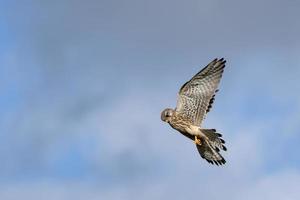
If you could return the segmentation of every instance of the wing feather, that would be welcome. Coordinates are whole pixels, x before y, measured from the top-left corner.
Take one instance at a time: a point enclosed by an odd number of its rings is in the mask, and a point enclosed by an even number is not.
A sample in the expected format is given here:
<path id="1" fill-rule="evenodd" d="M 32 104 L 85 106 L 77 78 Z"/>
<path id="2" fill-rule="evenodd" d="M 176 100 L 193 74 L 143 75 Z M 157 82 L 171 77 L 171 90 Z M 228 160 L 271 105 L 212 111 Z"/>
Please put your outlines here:
<path id="1" fill-rule="evenodd" d="M 176 108 L 176 111 L 182 114 L 188 118 L 195 125 L 199 126 L 203 120 L 206 114 L 210 109 L 214 101 L 215 95 L 218 86 L 223 73 L 226 61 L 222 58 L 223 59 L 215 59 L 212 61 L 204 68 L 199 72 L 190 80 L 183 85 L 180 90 Z"/>

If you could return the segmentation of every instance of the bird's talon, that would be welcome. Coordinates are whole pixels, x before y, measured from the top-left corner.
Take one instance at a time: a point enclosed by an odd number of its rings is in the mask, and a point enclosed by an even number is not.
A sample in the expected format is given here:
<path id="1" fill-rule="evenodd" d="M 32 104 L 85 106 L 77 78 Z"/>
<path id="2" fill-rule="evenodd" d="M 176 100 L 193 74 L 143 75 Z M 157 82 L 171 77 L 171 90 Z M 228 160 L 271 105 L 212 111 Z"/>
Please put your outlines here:
<path id="1" fill-rule="evenodd" d="M 201 145 L 201 140 L 197 138 L 199 137 L 195 136 L 194 144 L 195 143 L 197 145 Z"/>

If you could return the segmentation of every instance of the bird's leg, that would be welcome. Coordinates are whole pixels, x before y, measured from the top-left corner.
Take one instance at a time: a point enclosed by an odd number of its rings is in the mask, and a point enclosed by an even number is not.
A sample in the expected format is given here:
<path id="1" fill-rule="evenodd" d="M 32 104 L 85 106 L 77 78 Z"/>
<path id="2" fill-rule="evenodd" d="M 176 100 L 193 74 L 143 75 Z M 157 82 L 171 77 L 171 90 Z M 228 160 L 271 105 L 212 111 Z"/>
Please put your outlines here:
<path id="1" fill-rule="evenodd" d="M 195 136 L 194 143 L 197 145 L 201 145 L 202 144 L 200 139 L 198 139 L 198 138 L 195 134 L 194 138 Z"/>

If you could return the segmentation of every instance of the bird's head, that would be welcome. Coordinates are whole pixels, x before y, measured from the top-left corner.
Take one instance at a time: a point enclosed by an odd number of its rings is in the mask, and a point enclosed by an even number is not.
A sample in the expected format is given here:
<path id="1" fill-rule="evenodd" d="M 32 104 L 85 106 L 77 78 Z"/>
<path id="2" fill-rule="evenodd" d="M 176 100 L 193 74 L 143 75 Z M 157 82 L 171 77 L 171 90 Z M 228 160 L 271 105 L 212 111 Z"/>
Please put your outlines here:
<path id="1" fill-rule="evenodd" d="M 173 115 L 175 111 L 173 109 L 169 108 L 168 108 L 164 110 L 163 110 L 161 114 L 161 120 L 168 123 L 171 119 L 171 118 Z"/>

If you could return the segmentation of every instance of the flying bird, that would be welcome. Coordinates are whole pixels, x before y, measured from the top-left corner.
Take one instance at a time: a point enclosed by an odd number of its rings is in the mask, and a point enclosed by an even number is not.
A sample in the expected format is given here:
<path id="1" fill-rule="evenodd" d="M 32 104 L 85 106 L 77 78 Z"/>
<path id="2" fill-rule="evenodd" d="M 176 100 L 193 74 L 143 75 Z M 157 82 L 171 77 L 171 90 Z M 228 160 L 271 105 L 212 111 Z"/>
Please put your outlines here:
<path id="1" fill-rule="evenodd" d="M 216 132 L 216 129 L 205 129 L 201 128 L 201 124 L 207 114 L 210 110 L 215 99 L 215 95 L 218 91 L 218 87 L 223 73 L 226 61 L 223 58 L 219 59 L 216 58 L 194 76 L 180 88 L 176 108 L 174 109 L 168 108 L 162 111 L 161 116 L 161 120 L 165 122 L 185 136 L 193 140 L 201 157 L 212 164 L 221 165 L 227 163 L 220 153 L 220 149 L 226 151 L 225 142 L 222 138 L 221 134 Z"/>

